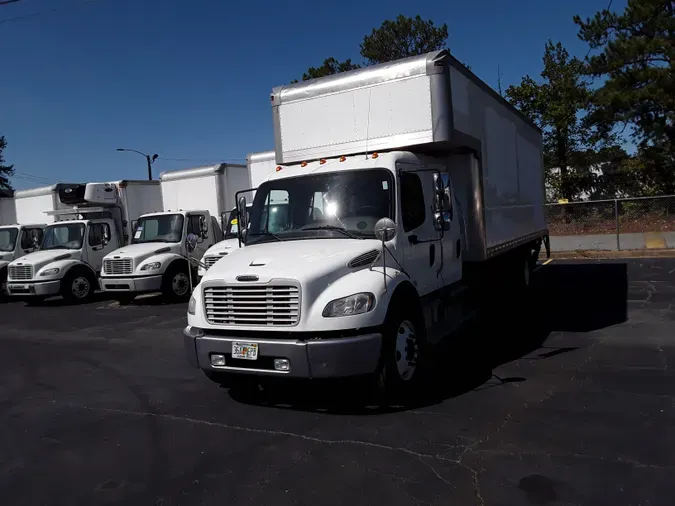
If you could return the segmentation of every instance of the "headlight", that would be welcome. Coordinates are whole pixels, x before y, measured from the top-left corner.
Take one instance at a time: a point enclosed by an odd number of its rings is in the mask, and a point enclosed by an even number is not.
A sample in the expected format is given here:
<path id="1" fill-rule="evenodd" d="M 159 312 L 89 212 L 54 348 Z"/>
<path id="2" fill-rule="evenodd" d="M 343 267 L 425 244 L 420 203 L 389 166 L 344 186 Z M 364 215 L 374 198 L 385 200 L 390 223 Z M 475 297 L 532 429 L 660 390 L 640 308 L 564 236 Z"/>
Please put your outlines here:
<path id="1" fill-rule="evenodd" d="M 195 295 L 192 295 L 189 300 L 188 307 L 188 314 L 193 315 L 195 315 L 196 309 L 196 300 L 194 296 Z"/>
<path id="2" fill-rule="evenodd" d="M 148 263 L 144 265 L 140 268 L 141 271 L 154 270 L 159 269 L 161 266 L 161 262 L 151 262 L 153 263 Z"/>
<path id="3" fill-rule="evenodd" d="M 368 292 L 367 292 L 350 295 L 350 296 L 334 300 L 327 304 L 322 313 L 322 317 L 336 317 L 347 316 L 365 313 L 373 309 L 375 302 L 375 298 L 374 294 Z"/>
<path id="4" fill-rule="evenodd" d="M 40 274 L 40 276 L 53 276 L 59 273 L 61 269 L 57 268 L 52 268 L 42 271 Z"/>

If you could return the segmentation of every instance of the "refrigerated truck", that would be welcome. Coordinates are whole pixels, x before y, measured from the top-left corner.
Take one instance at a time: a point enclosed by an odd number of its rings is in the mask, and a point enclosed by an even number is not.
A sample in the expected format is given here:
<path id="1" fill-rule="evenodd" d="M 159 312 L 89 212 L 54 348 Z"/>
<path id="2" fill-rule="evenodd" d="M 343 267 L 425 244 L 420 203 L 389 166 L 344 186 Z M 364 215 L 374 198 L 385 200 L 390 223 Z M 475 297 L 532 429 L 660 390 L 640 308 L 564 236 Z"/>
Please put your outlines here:
<path id="1" fill-rule="evenodd" d="M 544 211 L 543 132 L 446 51 L 435 52 L 273 89 L 271 96 L 277 164 L 282 168 L 258 187 L 251 210 L 245 246 L 210 268 L 190 298 L 183 335 L 188 361 L 215 382 L 227 385 L 236 380 L 259 382 L 275 378 L 335 378 L 370 375 L 384 392 L 416 385 L 437 345 L 463 323 L 480 313 L 482 296 L 499 283 L 511 299 L 525 293 L 542 245 L 548 250 L 548 234 Z M 288 198 L 290 212 L 273 233 L 262 219 L 272 198 Z"/>
<path id="2" fill-rule="evenodd" d="M 244 245 L 238 238 L 238 228 L 237 209 L 233 205 L 233 208 L 223 223 L 223 240 L 210 247 L 204 254 L 198 269 L 198 277 L 201 278 L 204 274 L 213 264 L 229 254 L 233 250 Z M 252 189 L 256 188 L 259 184 L 267 179 L 275 170 L 277 166 L 275 159 L 275 152 L 272 150 L 264 152 L 256 153 L 251 153 L 246 157 L 248 174 L 248 186 L 241 187 L 239 190 Z M 250 197 L 253 198 L 256 191 L 252 191 Z"/>
<path id="3" fill-rule="evenodd" d="M 103 258 L 107 253 L 120 247 L 129 239 L 132 221 L 139 215 L 161 207 L 161 195 L 158 181 L 125 181 L 78 184 L 59 184 L 55 195 L 58 200 L 57 210 L 52 208 L 44 210 L 46 217 L 55 220 L 45 228 L 40 249 L 12 261 L 8 267 L 7 291 L 10 295 L 28 298 L 33 303 L 52 296 L 61 295 L 69 304 L 89 301 L 99 286 L 98 280 Z"/>
<path id="4" fill-rule="evenodd" d="M 111 293 L 121 303 L 128 303 L 140 293 L 161 292 L 166 298 L 178 300 L 188 296 L 192 289 L 192 281 L 197 279 L 197 269 L 188 257 L 198 261 L 209 247 L 222 239 L 222 221 L 227 219 L 235 203 L 235 192 L 248 187 L 247 167 L 242 164 L 224 164 L 167 172 L 160 174 L 163 211 L 144 215 L 139 218 L 130 244 L 109 253 L 104 259 L 100 282 L 104 290 Z M 189 252 L 186 240 L 191 233 L 198 237 L 196 248 Z"/>

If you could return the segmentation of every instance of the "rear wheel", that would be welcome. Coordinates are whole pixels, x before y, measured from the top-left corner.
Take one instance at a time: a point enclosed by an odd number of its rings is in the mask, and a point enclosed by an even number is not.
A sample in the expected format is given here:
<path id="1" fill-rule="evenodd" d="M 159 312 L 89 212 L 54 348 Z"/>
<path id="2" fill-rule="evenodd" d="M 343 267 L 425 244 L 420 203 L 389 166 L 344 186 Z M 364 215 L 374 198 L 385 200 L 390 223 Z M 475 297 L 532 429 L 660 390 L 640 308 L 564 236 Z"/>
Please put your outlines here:
<path id="1" fill-rule="evenodd" d="M 61 294 L 65 301 L 70 304 L 75 304 L 84 303 L 90 301 L 96 289 L 96 281 L 93 275 L 84 269 L 80 268 L 76 268 L 67 273 L 61 283 Z"/>

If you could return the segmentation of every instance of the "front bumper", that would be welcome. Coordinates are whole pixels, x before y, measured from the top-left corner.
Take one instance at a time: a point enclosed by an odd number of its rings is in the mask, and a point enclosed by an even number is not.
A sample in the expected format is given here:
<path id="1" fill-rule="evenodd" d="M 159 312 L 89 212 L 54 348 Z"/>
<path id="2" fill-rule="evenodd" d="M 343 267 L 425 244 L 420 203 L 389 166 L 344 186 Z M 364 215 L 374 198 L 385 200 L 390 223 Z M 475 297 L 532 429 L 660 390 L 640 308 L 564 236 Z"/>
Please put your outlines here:
<path id="1" fill-rule="evenodd" d="M 187 326 L 183 331 L 185 350 L 188 362 L 194 367 L 205 370 L 252 375 L 316 379 L 323 378 L 335 378 L 365 375 L 375 372 L 379 362 L 382 339 L 381 333 L 371 333 L 351 337 L 318 339 L 309 341 L 303 340 L 227 337 L 206 333 L 199 335 L 192 326 Z M 258 360 L 232 360 L 231 353 L 233 342 L 258 343 Z M 291 370 L 285 371 L 274 370 L 273 361 L 278 358 L 289 359 Z M 214 353 L 226 355 L 226 366 L 212 366 L 210 356 Z"/>
<path id="2" fill-rule="evenodd" d="M 161 290 L 162 278 L 162 274 L 158 275 L 137 277 L 107 277 L 101 276 L 100 281 L 101 289 L 107 292 L 131 292 L 135 293 L 156 292 Z"/>
<path id="3" fill-rule="evenodd" d="M 18 281 L 7 281 L 7 294 L 14 296 L 40 296 L 45 297 L 58 295 L 60 293 L 61 285 L 61 281 L 59 278 L 58 280 L 42 281 L 41 282 L 29 281 L 22 282 Z"/>

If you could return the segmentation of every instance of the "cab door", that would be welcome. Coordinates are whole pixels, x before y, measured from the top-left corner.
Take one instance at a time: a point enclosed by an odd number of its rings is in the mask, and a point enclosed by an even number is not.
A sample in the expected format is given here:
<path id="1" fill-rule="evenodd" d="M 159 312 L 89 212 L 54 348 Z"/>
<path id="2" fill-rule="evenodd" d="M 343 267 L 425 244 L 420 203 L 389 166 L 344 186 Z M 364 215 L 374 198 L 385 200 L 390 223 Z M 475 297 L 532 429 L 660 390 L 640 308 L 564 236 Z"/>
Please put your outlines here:
<path id="1" fill-rule="evenodd" d="M 432 172 L 423 169 L 418 165 L 407 163 L 397 163 L 398 174 L 399 214 L 401 223 L 402 237 L 398 243 L 402 246 L 404 267 L 421 297 L 430 296 L 441 287 L 438 270 L 440 265 L 440 235 L 434 226 L 433 197 L 433 185 Z"/>
<path id="2" fill-rule="evenodd" d="M 98 275 L 101 271 L 103 258 L 109 253 L 120 247 L 116 238 L 118 236 L 113 237 L 110 223 L 106 222 L 90 222 L 87 234 L 87 262 Z"/>

